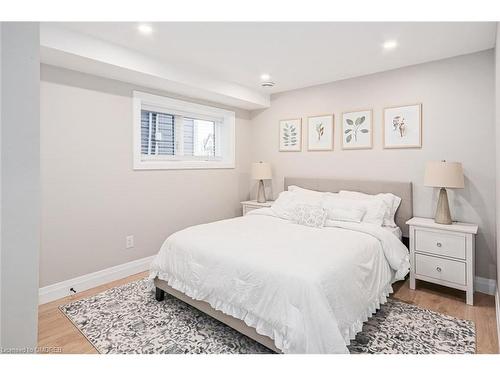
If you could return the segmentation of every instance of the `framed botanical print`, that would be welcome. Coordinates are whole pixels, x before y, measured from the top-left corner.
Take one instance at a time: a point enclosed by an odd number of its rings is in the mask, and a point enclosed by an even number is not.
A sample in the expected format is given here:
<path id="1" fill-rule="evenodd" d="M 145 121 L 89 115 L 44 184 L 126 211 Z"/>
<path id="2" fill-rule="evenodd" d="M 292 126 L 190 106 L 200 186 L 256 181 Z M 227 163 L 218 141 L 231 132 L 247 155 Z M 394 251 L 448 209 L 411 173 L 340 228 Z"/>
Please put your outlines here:
<path id="1" fill-rule="evenodd" d="M 371 149 L 373 146 L 372 110 L 361 110 L 357 111 L 345 112 L 342 115 L 342 149 Z"/>
<path id="2" fill-rule="evenodd" d="M 308 117 L 307 122 L 308 147 L 308 151 L 328 151 L 333 150 L 334 123 L 334 119 L 333 115 L 320 115 Z"/>
<path id="3" fill-rule="evenodd" d="M 279 151 L 301 151 L 302 138 L 301 119 L 299 118 L 297 119 L 281 120 L 279 123 Z"/>
<path id="4" fill-rule="evenodd" d="M 384 108 L 383 129 L 383 140 L 384 148 L 418 148 L 422 147 L 422 121 L 421 114 L 422 104 L 414 104 L 412 105 Z"/>

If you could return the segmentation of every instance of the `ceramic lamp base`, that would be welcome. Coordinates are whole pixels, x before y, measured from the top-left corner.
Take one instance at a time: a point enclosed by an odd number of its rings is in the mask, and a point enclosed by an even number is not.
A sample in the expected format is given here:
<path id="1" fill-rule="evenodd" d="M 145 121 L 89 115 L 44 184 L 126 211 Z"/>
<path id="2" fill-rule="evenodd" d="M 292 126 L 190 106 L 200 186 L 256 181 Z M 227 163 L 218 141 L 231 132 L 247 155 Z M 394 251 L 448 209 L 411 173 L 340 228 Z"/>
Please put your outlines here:
<path id="1" fill-rule="evenodd" d="M 264 185 L 263 180 L 259 180 L 259 184 L 257 196 L 257 202 L 260 203 L 265 203 L 266 201 Z"/>
<path id="2" fill-rule="evenodd" d="M 450 212 L 448 199 L 447 192 L 445 188 L 441 188 L 439 194 L 439 198 L 435 216 L 435 222 L 441 224 L 449 225 L 452 224 L 452 220 Z"/>

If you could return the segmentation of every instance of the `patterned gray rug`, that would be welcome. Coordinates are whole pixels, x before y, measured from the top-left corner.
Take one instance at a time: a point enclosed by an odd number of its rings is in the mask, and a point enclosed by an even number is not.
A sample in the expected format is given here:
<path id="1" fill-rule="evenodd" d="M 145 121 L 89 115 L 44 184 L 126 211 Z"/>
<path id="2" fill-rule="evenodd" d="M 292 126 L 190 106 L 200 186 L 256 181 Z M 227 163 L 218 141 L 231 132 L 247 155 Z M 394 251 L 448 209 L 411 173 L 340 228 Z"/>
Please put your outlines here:
<path id="1" fill-rule="evenodd" d="M 91 297 L 58 307 L 84 335 L 100 353 L 153 353 L 157 354 L 240 353 L 244 354 L 257 353 L 271 353 L 268 349 L 234 330 L 168 294 L 163 302 L 157 302 L 151 289 L 151 281 L 142 280 L 111 289 Z M 350 353 L 368 353 L 423 354 L 446 353 L 454 354 L 475 353 L 475 328 L 473 322 L 447 316 L 390 299 L 366 324 L 349 347 Z"/>

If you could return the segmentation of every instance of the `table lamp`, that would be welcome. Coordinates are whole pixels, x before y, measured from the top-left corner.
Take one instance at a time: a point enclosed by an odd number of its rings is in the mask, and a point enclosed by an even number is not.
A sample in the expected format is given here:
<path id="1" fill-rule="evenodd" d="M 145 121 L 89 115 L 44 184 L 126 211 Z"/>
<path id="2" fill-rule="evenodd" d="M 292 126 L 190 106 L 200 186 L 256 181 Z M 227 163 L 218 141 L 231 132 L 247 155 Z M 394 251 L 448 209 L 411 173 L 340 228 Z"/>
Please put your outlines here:
<path id="1" fill-rule="evenodd" d="M 257 202 L 261 203 L 265 203 L 266 201 L 264 186 L 263 180 L 271 179 L 272 177 L 271 167 L 269 163 L 265 163 L 261 161 L 262 162 L 254 163 L 252 165 L 251 174 L 253 179 L 259 180 L 259 184 L 257 196 Z"/>
<path id="2" fill-rule="evenodd" d="M 452 220 L 450 212 L 446 188 L 464 188 L 464 177 L 462 164 L 458 162 L 448 162 L 443 160 L 441 161 L 431 161 L 426 164 L 424 180 L 424 185 L 430 187 L 439 187 L 440 189 L 438 202 L 435 217 L 435 222 L 441 224 L 452 224 Z"/>

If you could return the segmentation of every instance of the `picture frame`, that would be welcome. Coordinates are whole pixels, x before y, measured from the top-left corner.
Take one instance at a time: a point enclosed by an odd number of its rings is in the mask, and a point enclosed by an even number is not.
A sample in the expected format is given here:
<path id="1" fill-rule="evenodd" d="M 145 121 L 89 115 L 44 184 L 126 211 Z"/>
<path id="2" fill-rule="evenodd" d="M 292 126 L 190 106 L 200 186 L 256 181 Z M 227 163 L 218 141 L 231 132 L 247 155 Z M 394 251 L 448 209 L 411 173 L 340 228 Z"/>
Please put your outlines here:
<path id="1" fill-rule="evenodd" d="M 279 121 L 279 152 L 300 152 L 302 149 L 302 118 L 295 118 L 293 119 L 287 119 Z"/>
<path id="2" fill-rule="evenodd" d="M 327 114 L 325 115 L 321 115 L 309 116 L 307 119 L 307 151 L 332 151 L 334 146 L 334 114 Z"/>
<path id="3" fill-rule="evenodd" d="M 403 105 L 384 108 L 382 129 L 383 131 L 383 149 L 389 149 L 414 148 L 422 148 L 422 106 L 421 102 L 416 104 Z"/>
<path id="4" fill-rule="evenodd" d="M 342 125 L 341 129 L 342 137 L 342 149 L 345 150 L 373 149 L 373 109 L 366 109 L 364 110 L 357 110 L 347 111 L 342 113 Z"/>

